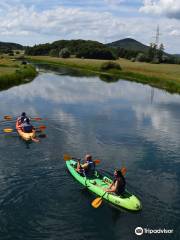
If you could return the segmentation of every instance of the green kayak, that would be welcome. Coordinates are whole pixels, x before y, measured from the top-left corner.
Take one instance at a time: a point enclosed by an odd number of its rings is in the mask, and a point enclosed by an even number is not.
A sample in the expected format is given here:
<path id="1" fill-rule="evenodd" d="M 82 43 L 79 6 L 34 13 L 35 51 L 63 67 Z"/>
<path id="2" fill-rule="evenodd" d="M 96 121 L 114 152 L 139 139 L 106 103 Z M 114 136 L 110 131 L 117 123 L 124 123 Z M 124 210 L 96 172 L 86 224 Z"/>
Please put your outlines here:
<path id="1" fill-rule="evenodd" d="M 106 188 L 109 186 L 106 182 L 111 183 L 112 181 L 109 177 L 105 176 L 104 176 L 97 171 L 95 171 L 95 173 L 93 177 L 89 179 L 85 177 L 80 175 L 76 170 L 77 162 L 73 160 L 70 160 L 65 162 L 69 171 L 74 178 L 79 182 L 86 187 L 92 192 L 99 196 L 103 196 L 103 200 L 104 199 L 116 206 L 124 208 L 133 211 L 138 211 L 142 209 L 141 203 L 137 197 L 126 190 L 125 191 L 122 195 L 117 195 L 113 193 L 105 193 L 105 191 L 101 188 Z"/>

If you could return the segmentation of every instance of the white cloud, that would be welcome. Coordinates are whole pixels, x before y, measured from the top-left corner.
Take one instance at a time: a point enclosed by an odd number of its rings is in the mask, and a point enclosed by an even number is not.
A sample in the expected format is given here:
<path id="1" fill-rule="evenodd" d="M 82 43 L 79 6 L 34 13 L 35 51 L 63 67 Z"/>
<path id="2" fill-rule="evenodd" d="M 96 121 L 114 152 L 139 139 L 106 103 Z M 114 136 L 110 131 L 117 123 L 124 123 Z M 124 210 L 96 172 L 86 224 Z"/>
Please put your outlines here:
<path id="1" fill-rule="evenodd" d="M 22 1 L 14 0 L 14 4 L 0 3 L 0 25 L 1 41 L 8 41 L 17 42 L 26 45 L 30 45 L 47 42 L 50 42 L 61 39 L 87 39 L 96 40 L 102 42 L 109 42 L 121 39 L 126 37 L 130 37 L 149 45 L 152 41 L 155 34 L 155 28 L 157 24 L 157 20 L 151 17 L 137 16 L 123 16 L 115 14 L 111 10 L 99 11 L 99 8 L 93 10 L 88 8 L 64 6 L 57 5 L 50 8 L 40 9 L 34 4 L 29 6 L 22 4 Z M 161 34 L 161 39 L 165 46 L 167 51 L 172 52 L 179 52 L 178 47 L 179 49 L 179 36 L 175 30 L 180 29 L 180 21 L 173 19 L 161 18 L 158 22 L 160 25 L 162 36 Z M 122 1 L 116 0 L 103 0 L 104 4 L 109 4 L 118 10 L 118 9 L 114 4 L 123 4 Z"/>
<path id="2" fill-rule="evenodd" d="M 1 36 L 6 35 L 13 35 L 17 36 L 28 35 L 44 35 L 45 39 L 47 37 L 45 35 L 53 35 L 55 40 L 56 39 L 66 38 L 65 39 L 75 38 L 92 39 L 102 41 L 102 42 L 114 40 L 130 35 L 132 31 L 137 32 L 140 26 L 135 26 L 133 18 L 127 23 L 124 19 L 113 16 L 110 12 L 103 12 L 83 10 L 79 8 L 68 8 L 61 6 L 51 9 L 46 10 L 39 12 L 34 7 L 28 8 L 22 5 L 17 7 L 12 7 L 7 4 L 4 8 L 6 12 L 6 18 L 3 13 L 0 16 L 0 28 Z"/>
<path id="3" fill-rule="evenodd" d="M 180 30 L 175 29 L 173 30 L 169 33 L 169 35 L 177 37 L 180 37 Z"/>
<path id="4" fill-rule="evenodd" d="M 164 15 L 170 18 L 180 19 L 180 1 L 178 0 L 144 0 L 144 6 L 140 8 L 140 11 L 146 13 L 151 13 L 155 14 Z"/>

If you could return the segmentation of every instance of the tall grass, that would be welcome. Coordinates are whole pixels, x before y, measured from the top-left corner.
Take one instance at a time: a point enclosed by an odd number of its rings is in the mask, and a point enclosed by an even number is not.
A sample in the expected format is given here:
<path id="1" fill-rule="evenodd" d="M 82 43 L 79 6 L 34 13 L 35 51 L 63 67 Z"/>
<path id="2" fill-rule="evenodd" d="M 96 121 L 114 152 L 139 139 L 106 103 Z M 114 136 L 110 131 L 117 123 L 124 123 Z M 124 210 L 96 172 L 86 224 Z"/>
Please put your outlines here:
<path id="1" fill-rule="evenodd" d="M 0 90 L 4 90 L 16 85 L 17 85 L 28 82 L 25 80 L 28 79 L 33 79 L 36 75 L 37 73 L 35 68 L 31 65 L 26 65 L 28 66 L 23 66 L 18 69 L 17 68 L 14 72 L 0 75 Z"/>

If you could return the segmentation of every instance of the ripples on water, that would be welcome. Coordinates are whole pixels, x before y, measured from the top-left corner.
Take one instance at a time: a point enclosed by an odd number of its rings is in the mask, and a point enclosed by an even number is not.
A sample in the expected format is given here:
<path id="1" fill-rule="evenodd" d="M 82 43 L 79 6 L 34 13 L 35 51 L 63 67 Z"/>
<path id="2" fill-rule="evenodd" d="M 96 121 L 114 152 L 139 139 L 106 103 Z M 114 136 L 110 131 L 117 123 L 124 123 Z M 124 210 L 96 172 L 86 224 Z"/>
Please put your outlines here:
<path id="1" fill-rule="evenodd" d="M 180 97 L 143 85 L 124 81 L 108 84 L 101 81 L 96 77 L 69 76 L 48 72 L 43 72 L 31 83 L 10 89 L 0 93 L 1 106 L 0 110 L 1 116 L 9 114 L 15 116 L 22 111 L 26 111 L 32 116 L 40 116 L 48 119 L 34 125 L 47 125 L 46 133 L 49 138 L 41 139 L 41 144 L 26 144 L 15 134 L 1 134 L 0 143 L 0 239 L 6 240 L 31 239 L 110 239 L 135 239 L 134 230 L 137 226 L 156 228 L 174 228 L 175 234 L 166 238 L 179 240 L 179 232 L 180 210 L 179 206 L 180 198 L 179 188 L 180 174 Z M 110 172 L 118 166 L 125 165 L 128 170 L 127 177 L 128 189 L 141 198 L 143 205 L 143 210 L 135 214 L 122 210 L 118 210 L 105 202 L 97 211 L 90 206 L 94 196 L 72 179 L 66 170 L 63 158 L 63 153 L 68 153 L 74 156 L 81 157 L 87 152 L 91 152 L 95 158 L 102 159 L 100 168 Z M 10 121 L 1 123 L 0 129 L 7 127 L 14 127 L 14 123 Z"/>

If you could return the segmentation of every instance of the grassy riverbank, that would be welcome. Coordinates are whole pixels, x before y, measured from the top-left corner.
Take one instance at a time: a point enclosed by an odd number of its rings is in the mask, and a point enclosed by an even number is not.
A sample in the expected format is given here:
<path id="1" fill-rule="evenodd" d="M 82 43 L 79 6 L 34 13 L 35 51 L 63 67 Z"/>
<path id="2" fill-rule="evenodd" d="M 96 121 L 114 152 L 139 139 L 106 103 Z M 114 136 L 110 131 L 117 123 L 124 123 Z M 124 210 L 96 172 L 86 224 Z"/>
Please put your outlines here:
<path id="1" fill-rule="evenodd" d="M 28 56 L 29 60 L 40 63 L 44 63 L 56 66 L 60 65 L 63 66 L 69 66 L 69 67 L 82 69 L 87 71 L 91 71 L 97 74 L 101 74 L 109 76 L 113 76 L 120 79 L 125 79 L 142 83 L 151 85 L 151 86 L 166 90 L 173 93 L 180 93 L 180 65 L 170 64 L 154 64 L 146 63 L 132 62 L 128 60 L 122 59 L 116 60 L 121 66 L 123 70 L 117 70 L 113 69 L 108 71 L 103 71 L 101 68 L 102 63 L 106 62 L 106 60 L 99 60 L 85 59 L 71 58 L 65 59 L 46 56 Z"/>
<path id="2" fill-rule="evenodd" d="M 33 79 L 36 75 L 37 73 L 35 69 L 32 65 L 22 65 L 20 61 L 7 57 L 3 57 L 1 58 L 0 59 L 0 90 L 8 89 L 9 88 L 13 86 L 21 84 L 27 82 L 27 79 Z"/>

